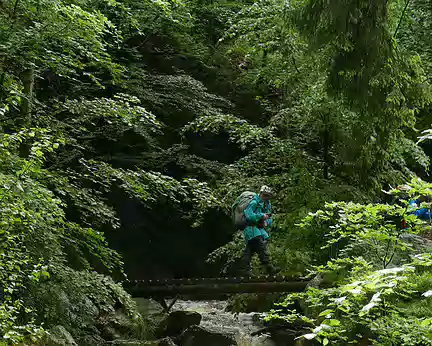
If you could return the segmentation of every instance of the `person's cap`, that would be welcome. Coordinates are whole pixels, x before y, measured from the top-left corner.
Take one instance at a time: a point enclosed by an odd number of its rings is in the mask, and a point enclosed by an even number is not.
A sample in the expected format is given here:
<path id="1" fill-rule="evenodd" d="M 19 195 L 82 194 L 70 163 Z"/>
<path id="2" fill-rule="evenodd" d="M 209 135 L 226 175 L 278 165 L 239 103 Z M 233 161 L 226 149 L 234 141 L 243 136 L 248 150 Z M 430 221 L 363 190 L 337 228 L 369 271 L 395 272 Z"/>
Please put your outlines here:
<path id="1" fill-rule="evenodd" d="M 272 190 L 269 186 L 263 185 L 260 190 L 260 193 L 267 196 L 272 197 L 274 196 L 272 195 L 274 195 Z"/>

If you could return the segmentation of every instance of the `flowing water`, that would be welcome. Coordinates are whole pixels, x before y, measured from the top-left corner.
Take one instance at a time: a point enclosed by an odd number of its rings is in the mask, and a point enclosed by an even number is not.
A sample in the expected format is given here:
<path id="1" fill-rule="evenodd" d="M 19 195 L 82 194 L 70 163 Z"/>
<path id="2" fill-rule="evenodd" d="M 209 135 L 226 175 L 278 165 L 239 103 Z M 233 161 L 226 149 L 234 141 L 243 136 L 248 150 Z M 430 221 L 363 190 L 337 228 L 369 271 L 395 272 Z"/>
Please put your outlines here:
<path id="1" fill-rule="evenodd" d="M 181 300 L 176 302 L 172 308 L 174 310 L 189 311 L 193 311 L 201 314 L 202 318 L 200 326 L 208 330 L 224 334 L 234 335 L 238 346 L 273 346 L 277 345 L 271 341 L 267 335 L 251 336 L 252 333 L 263 328 L 260 322 L 260 313 L 244 313 L 234 314 L 226 311 L 227 301 L 185 301 Z"/>

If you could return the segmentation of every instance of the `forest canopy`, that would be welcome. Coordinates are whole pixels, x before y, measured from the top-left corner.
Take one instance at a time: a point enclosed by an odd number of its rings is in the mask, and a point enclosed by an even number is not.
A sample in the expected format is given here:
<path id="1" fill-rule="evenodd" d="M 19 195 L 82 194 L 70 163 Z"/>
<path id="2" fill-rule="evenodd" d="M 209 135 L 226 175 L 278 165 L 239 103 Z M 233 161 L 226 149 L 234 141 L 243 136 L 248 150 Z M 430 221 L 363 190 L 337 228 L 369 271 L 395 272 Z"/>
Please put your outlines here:
<path id="1" fill-rule="evenodd" d="M 245 244 L 230 221 L 230 205 L 243 190 L 258 191 L 263 183 L 274 189 L 275 224 L 272 231 L 271 254 L 283 273 L 290 275 L 322 274 L 330 283 L 323 289 L 313 288 L 299 295 L 291 295 L 267 316 L 269 320 L 302 321 L 301 334 L 325 345 L 372 339 L 378 345 L 431 343 L 429 255 L 400 236 L 406 233 L 427 243 L 427 231 L 407 210 L 408 200 L 430 195 L 431 138 L 432 8 L 427 0 L 330 0 L 140 0 L 0 0 L 0 274 L 0 345 L 43 344 L 69 338 L 80 345 L 100 345 L 117 338 L 145 339 L 148 331 L 143 317 L 121 283 L 127 279 L 229 275 L 234 273 Z M 407 217 L 410 231 L 401 232 L 397 219 Z M 398 185 L 411 185 L 409 196 L 400 197 Z M 403 205 L 390 203 L 388 196 L 399 196 Z M 292 303 L 302 301 L 302 312 L 292 310 Z"/>

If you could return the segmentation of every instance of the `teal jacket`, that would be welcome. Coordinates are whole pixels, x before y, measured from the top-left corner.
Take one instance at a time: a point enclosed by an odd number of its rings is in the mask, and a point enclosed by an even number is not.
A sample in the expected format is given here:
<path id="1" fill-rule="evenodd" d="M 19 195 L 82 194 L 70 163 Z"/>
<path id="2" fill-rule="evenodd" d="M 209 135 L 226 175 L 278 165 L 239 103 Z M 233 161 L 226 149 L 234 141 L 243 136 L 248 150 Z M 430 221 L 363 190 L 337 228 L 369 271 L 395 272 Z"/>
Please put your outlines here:
<path id="1" fill-rule="evenodd" d="M 261 236 L 265 239 L 270 238 L 266 230 L 271 228 L 272 224 L 272 217 L 266 220 L 267 224 L 265 227 L 261 224 L 265 214 L 272 212 L 272 206 L 270 201 L 264 202 L 257 194 L 247 207 L 244 212 L 246 221 L 248 225 L 244 230 L 245 241 L 248 241 L 256 237 Z"/>

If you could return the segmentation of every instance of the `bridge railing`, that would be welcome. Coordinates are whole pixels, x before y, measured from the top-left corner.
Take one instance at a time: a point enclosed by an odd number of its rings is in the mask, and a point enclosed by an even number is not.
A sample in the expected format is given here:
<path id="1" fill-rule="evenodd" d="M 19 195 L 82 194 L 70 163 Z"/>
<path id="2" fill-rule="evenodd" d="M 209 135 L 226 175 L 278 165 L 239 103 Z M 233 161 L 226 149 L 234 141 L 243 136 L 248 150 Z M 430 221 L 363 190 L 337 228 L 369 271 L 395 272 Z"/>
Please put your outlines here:
<path id="1" fill-rule="evenodd" d="M 299 292 L 305 289 L 309 281 L 283 276 L 259 276 L 257 277 L 241 277 L 211 278 L 163 279 L 135 281 L 129 281 L 123 285 L 128 292 L 134 297 L 162 297 L 167 298 L 182 295 L 188 296 L 205 295 L 211 296 L 214 295 L 240 293 L 260 293 L 283 292 Z"/>

